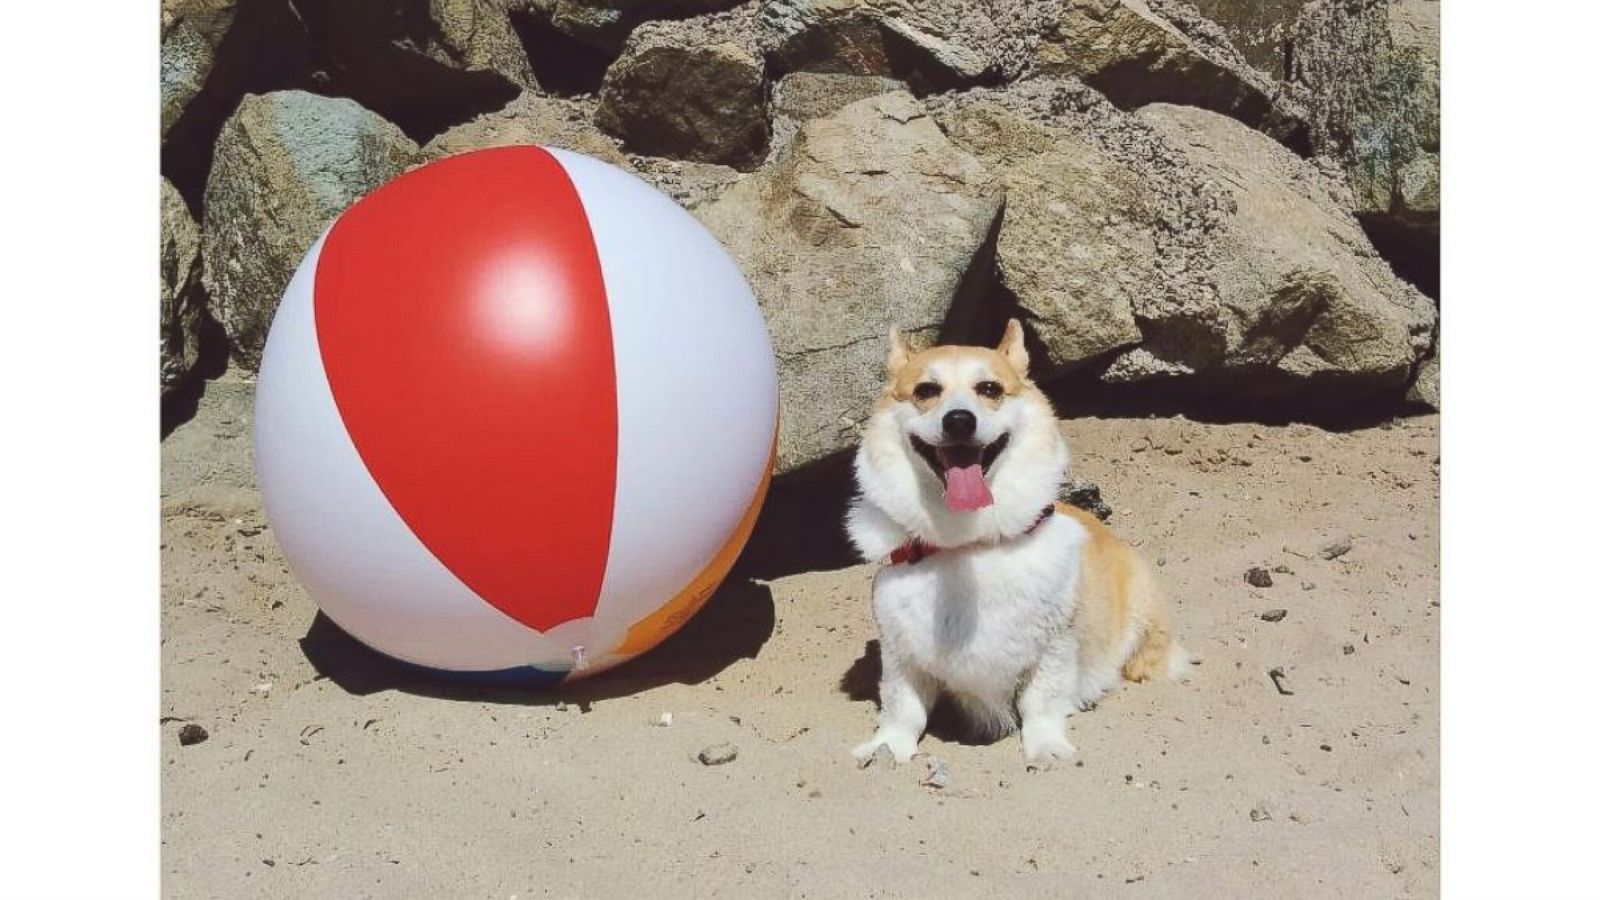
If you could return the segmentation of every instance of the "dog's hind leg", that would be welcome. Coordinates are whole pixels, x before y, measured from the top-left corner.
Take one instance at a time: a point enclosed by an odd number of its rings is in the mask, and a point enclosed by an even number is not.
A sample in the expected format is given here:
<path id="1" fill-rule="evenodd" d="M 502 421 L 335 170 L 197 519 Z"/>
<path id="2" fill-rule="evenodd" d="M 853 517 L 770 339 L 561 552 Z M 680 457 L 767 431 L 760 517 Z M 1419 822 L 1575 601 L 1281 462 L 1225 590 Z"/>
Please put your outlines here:
<path id="1" fill-rule="evenodd" d="M 1066 718 L 1080 707 L 1081 699 L 1077 641 L 1069 632 L 1063 632 L 1053 642 L 1027 680 L 1018 699 L 1018 707 L 1022 721 L 1021 736 L 1025 758 L 1029 760 L 1050 759 L 1065 759 L 1074 753 L 1075 749 L 1066 736 Z"/>
<path id="2" fill-rule="evenodd" d="M 872 738 L 853 749 L 853 755 L 859 760 L 870 758 L 880 746 L 887 746 L 899 763 L 910 759 L 926 726 L 929 711 L 937 695 L 937 686 L 932 680 L 885 647 L 882 652 L 883 675 L 880 684 L 880 709 L 877 728 Z"/>

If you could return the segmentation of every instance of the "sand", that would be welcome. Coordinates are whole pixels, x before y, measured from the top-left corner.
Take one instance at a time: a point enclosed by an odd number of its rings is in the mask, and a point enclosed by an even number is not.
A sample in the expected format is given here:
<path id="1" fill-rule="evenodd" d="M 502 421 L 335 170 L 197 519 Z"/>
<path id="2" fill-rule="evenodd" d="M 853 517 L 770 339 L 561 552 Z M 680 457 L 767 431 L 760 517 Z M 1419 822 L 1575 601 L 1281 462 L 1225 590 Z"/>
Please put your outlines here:
<path id="1" fill-rule="evenodd" d="M 1304 425 L 1208 424 L 1173 418 L 1065 421 L 1079 476 L 1098 482 L 1115 512 L 1110 523 L 1152 559 L 1175 598 L 1178 636 L 1203 659 L 1190 684 L 1127 685 L 1068 724 L 1079 755 L 1050 769 L 1029 771 L 1015 738 L 974 746 L 942 715 L 910 765 L 858 769 L 847 751 L 871 732 L 876 660 L 868 592 L 873 569 L 845 557 L 837 520 L 846 489 L 837 470 L 777 490 L 742 565 L 687 629 L 641 660 L 589 683 L 551 693 L 492 691 L 428 681 L 397 669 L 328 625 L 287 571 L 252 485 L 248 381 L 231 375 L 209 385 L 196 416 L 163 441 L 162 891 L 169 897 L 273 897 L 864 896 L 1407 897 L 1439 893 L 1438 417 L 1422 417 L 1340 434 Z M 733 761 L 708 767 L 696 755 L 725 741 L 738 751 Z M 206 740 L 184 746 L 177 735 L 191 723 L 207 730 Z M 1271 587 L 1253 587 L 1244 576 L 1257 565 L 1270 571 Z M 924 784 L 936 759 L 949 777 L 944 788 Z M 1351 550 L 1329 560 L 1319 551 L 1345 537 Z"/>

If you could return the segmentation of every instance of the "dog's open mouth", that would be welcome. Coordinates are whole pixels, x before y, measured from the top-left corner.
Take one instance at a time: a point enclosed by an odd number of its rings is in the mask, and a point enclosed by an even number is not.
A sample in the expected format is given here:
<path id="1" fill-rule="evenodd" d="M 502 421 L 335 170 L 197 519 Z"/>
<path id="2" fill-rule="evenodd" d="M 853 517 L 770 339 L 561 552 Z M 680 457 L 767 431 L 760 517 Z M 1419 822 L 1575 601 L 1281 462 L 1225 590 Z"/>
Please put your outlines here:
<path id="1" fill-rule="evenodd" d="M 945 487 L 945 500 L 948 508 L 954 511 L 967 512 L 987 507 L 994 502 L 986 478 L 989 468 L 1004 450 L 1010 435 L 1005 434 L 988 444 L 952 444 L 932 445 L 914 435 L 910 436 L 912 447 L 938 476 Z"/>

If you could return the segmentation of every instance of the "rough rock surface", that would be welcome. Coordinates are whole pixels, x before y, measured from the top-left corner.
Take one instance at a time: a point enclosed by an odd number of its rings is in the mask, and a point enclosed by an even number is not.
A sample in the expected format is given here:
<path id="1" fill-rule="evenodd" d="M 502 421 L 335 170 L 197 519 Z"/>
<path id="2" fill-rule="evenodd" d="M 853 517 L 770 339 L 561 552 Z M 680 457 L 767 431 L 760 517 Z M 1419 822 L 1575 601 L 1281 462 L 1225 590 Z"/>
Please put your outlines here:
<path id="1" fill-rule="evenodd" d="M 1196 171 L 1225 189 L 1230 210 L 1214 237 L 1219 251 L 1213 275 L 1218 292 L 1219 329 L 1213 332 L 1223 372 L 1282 375 L 1289 384 L 1325 381 L 1347 391 L 1403 389 L 1430 343 L 1438 312 L 1427 298 L 1394 276 L 1341 203 L 1343 199 L 1316 168 L 1230 120 L 1200 109 L 1154 104 L 1137 115 L 1182 154 Z M 1159 307 L 1148 311 L 1147 346 L 1120 357 L 1111 370 L 1122 377 L 1138 377 L 1202 363 L 1209 352 L 1191 344 L 1180 354 L 1150 353 L 1152 343 L 1176 350 L 1179 340 L 1160 340 Z M 1176 337 L 1190 338 L 1187 322 Z"/>
<path id="2" fill-rule="evenodd" d="M 1308 0 L 1190 0 L 1198 12 L 1225 30 L 1231 42 L 1252 66 L 1275 77 L 1287 77 L 1288 48 L 1291 41 L 1295 22 Z"/>
<path id="3" fill-rule="evenodd" d="M 1307 6 L 1295 29 L 1292 75 L 1309 107 L 1313 150 L 1339 160 L 1349 177 L 1357 213 L 1405 275 L 1437 295 L 1440 192 L 1439 5 L 1435 0 L 1319 0 Z"/>
<path id="4" fill-rule="evenodd" d="M 1078 77 L 1126 110 L 1154 102 L 1183 103 L 1228 114 L 1297 150 L 1306 149 L 1305 113 L 1275 82 L 1250 67 L 1215 26 L 1195 14 L 1192 7 L 1159 0 L 1066 0 L 1063 12 L 1036 52 L 1039 73 Z M 1178 17 L 1188 29 L 1181 28 L 1171 17 Z"/>
<path id="5" fill-rule="evenodd" d="M 1145 172 L 1071 132 L 1033 121 L 997 102 L 959 100 L 941 120 L 954 140 L 981 156 L 1006 182 L 1007 202 L 996 247 L 997 270 L 1048 351 L 1048 358 L 1035 361 L 1034 375 L 1043 377 L 1140 341 L 1141 333 L 1132 310 L 1137 299 L 1162 290 L 1162 273 L 1156 266 L 1160 201 Z"/>
<path id="6" fill-rule="evenodd" d="M 1095 362 L 1099 379 L 1116 384 L 1177 376 L 1197 388 L 1238 395 L 1276 394 L 1323 387 L 1352 396 L 1374 391 L 1400 392 L 1430 342 L 1436 314 L 1428 300 L 1392 275 L 1343 206 L 1342 184 L 1263 135 L 1208 110 L 1157 104 L 1128 115 L 1074 80 L 1036 79 L 1001 90 L 981 90 L 937 104 L 938 115 L 951 137 L 1005 177 L 1010 191 L 997 245 L 997 269 L 1042 346 L 1041 376 Z"/>
<path id="7" fill-rule="evenodd" d="M 954 145 L 908 92 L 866 98 L 804 125 L 790 147 L 774 161 L 696 212 L 729 249 L 750 280 L 766 316 L 778 359 L 783 416 L 777 471 L 786 472 L 852 446 L 873 399 L 881 392 L 889 326 L 895 324 L 922 341 L 939 337 L 953 305 L 966 301 L 971 281 L 1002 204 L 1002 185 L 977 158 Z M 944 338 L 965 338 L 946 329 Z"/>
<path id="8" fill-rule="evenodd" d="M 808 71 L 888 76 L 905 81 L 919 92 L 947 90 L 951 88 L 1018 77 L 1026 70 L 1039 39 L 1061 1 L 998 0 L 765 0 L 757 21 L 759 44 L 779 72 Z"/>
<path id="9" fill-rule="evenodd" d="M 526 92 L 501 109 L 486 113 L 440 134 L 423 147 L 420 161 L 424 162 L 463 152 L 493 147 L 529 144 L 547 145 L 583 153 L 610 163 L 627 167 L 627 160 L 614 139 L 600 131 L 592 123 L 595 101 L 546 97 L 530 92 Z"/>
<path id="10" fill-rule="evenodd" d="M 204 314 L 203 295 L 201 291 L 200 231 L 180 194 L 170 182 L 162 178 L 160 192 L 160 340 L 161 346 L 160 383 L 162 394 L 183 383 L 198 361 L 200 327 Z"/>
<path id="11" fill-rule="evenodd" d="M 692 210 L 719 197 L 741 178 L 743 173 L 730 167 L 716 164 L 674 160 L 656 157 L 634 156 L 628 160 L 632 172 L 688 209 Z"/>
<path id="12" fill-rule="evenodd" d="M 737 10 L 684 20 L 648 22 L 632 32 L 620 56 L 607 71 L 601 90 L 597 124 L 618 137 L 634 152 L 751 168 L 764 157 L 768 138 L 765 64 L 755 45 L 751 28 L 752 6 Z"/>
<path id="13" fill-rule="evenodd" d="M 1440 379 L 1440 349 L 1436 339 L 1435 346 L 1419 368 L 1406 397 L 1408 401 L 1426 406 L 1436 411 L 1441 410 Z"/>
<path id="14" fill-rule="evenodd" d="M 160 121 L 162 172 L 192 201 L 198 202 L 216 134 L 245 93 L 300 86 L 308 74 L 308 37 L 303 23 L 288 0 L 177 0 L 163 4 L 160 61 Z"/>
<path id="15" fill-rule="evenodd" d="M 426 4 L 401 0 L 298 0 L 297 5 L 314 38 L 313 62 L 325 92 L 351 98 L 401 126 L 413 137 L 426 138 L 476 112 L 503 106 L 525 88 L 537 87 L 530 63 L 505 9 L 489 0 L 431 0 Z"/>
<path id="16" fill-rule="evenodd" d="M 788 146 L 804 122 L 831 114 L 860 99 L 908 89 L 905 83 L 888 77 L 855 75 L 838 73 L 794 72 L 784 77 L 774 85 L 771 104 L 772 120 L 772 151 L 777 152 Z"/>
<path id="17" fill-rule="evenodd" d="M 420 151 L 396 126 L 348 99 L 332 99 L 296 91 L 248 96 L 222 129 L 206 190 L 203 223 L 204 282 L 215 315 L 229 339 L 236 362 L 255 370 L 272 316 L 291 275 L 321 231 L 351 202 L 405 170 Z"/>

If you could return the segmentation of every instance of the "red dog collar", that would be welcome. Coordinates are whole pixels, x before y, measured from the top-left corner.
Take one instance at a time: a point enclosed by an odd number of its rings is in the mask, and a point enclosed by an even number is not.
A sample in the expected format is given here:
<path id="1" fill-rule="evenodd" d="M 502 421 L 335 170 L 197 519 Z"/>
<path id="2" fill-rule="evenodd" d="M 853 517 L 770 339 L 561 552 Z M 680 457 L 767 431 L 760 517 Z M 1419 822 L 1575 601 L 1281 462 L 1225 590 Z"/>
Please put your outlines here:
<path id="1" fill-rule="evenodd" d="M 914 564 L 945 549 L 925 542 L 915 537 L 891 551 L 888 560 L 888 565 Z M 1054 506 L 1048 506 L 1043 509 L 1035 520 L 1022 534 L 1026 535 L 1032 533 L 1054 514 Z"/>

